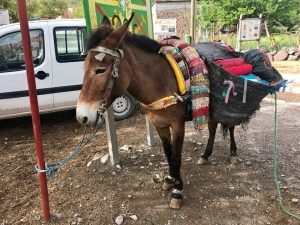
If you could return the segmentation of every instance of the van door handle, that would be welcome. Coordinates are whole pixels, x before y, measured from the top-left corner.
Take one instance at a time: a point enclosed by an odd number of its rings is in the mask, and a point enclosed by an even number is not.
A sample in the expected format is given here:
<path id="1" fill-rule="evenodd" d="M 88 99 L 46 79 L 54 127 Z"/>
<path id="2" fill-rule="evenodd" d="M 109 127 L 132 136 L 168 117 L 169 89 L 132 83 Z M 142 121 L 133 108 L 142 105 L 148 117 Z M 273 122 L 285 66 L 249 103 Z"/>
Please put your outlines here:
<path id="1" fill-rule="evenodd" d="M 47 77 L 49 77 L 49 73 L 45 73 L 44 71 L 38 71 L 35 75 L 35 77 L 41 80 L 43 80 Z"/>

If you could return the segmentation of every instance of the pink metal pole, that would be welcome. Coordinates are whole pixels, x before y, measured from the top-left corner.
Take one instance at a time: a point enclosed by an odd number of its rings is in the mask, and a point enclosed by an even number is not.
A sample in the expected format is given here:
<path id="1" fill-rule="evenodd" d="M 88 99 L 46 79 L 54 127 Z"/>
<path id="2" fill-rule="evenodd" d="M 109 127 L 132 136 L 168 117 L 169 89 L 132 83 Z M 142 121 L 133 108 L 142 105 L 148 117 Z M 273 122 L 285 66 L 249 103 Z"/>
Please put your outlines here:
<path id="1" fill-rule="evenodd" d="M 26 0 L 17 0 L 18 6 L 18 11 L 21 29 L 21 33 L 22 37 L 26 70 L 30 101 L 32 116 L 32 121 L 34 134 L 34 138 L 36 149 L 36 156 L 39 169 L 44 170 L 45 168 L 44 158 L 41 129 L 39 111 L 36 87 L 34 71 L 32 59 L 32 51 L 31 47 L 29 31 L 29 27 L 27 17 Z M 42 201 L 43 214 L 46 221 L 49 221 L 50 217 L 50 213 L 48 195 L 46 173 L 38 173 L 39 177 L 39 181 Z"/>

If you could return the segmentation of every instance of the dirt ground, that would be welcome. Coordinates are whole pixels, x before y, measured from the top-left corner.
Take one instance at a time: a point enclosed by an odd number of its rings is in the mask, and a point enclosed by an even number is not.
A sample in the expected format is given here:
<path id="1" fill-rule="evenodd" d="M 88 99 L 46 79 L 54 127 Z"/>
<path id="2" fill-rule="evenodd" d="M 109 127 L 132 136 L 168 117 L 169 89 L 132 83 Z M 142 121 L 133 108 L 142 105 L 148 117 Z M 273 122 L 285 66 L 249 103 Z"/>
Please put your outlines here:
<path id="1" fill-rule="evenodd" d="M 199 166 L 196 162 L 204 148 L 208 132 L 196 133 L 191 124 L 187 123 L 183 155 L 182 176 L 185 183 L 183 209 L 176 211 L 168 209 L 169 193 L 161 190 L 160 185 L 155 178 L 162 178 L 167 171 L 161 144 L 156 135 L 156 146 L 151 148 L 146 145 L 145 123 L 143 113 L 137 112 L 131 119 L 117 122 L 119 145 L 130 145 L 129 151 L 121 151 L 121 168 L 112 167 L 109 163 L 103 165 L 98 159 L 87 165 L 96 154 L 105 155 L 108 147 L 105 131 L 99 132 L 95 139 L 72 161 L 60 170 L 56 179 L 48 184 L 52 217 L 52 224 L 113 224 L 118 215 L 124 215 L 124 224 L 176 224 L 181 225 L 188 224 L 297 224 L 297 221 L 282 212 L 276 202 L 276 192 L 273 180 L 273 112 L 274 106 L 272 102 L 264 101 L 260 110 L 245 130 L 238 126 L 236 133 L 240 159 L 238 166 L 234 169 L 229 163 L 228 158 L 229 140 L 224 140 L 218 133 L 211 165 Z M 0 122 L 1 151 L 0 158 L 1 167 L 0 172 L 0 224 L 42 224 L 40 199 L 37 175 L 34 170 L 35 158 L 30 117 Z M 300 158 L 299 147 L 300 107 L 288 102 L 279 104 L 279 121 L 278 136 L 279 158 L 279 178 L 285 206 L 300 215 L 300 203 L 293 203 L 291 199 L 300 197 Z M 42 116 L 42 122 L 46 160 L 50 162 L 67 156 L 82 136 L 82 130 L 75 120 L 74 111 Z M 130 215 L 136 215 L 138 220 L 131 219 Z"/>
<path id="2" fill-rule="evenodd" d="M 153 148 L 146 145 L 145 116 L 138 110 L 130 119 L 116 122 L 119 146 L 129 145 L 131 149 L 120 151 L 121 163 L 119 168 L 112 166 L 108 163 L 102 164 L 99 159 L 91 160 L 96 156 L 104 156 L 108 150 L 108 146 L 105 129 L 100 131 L 91 143 L 71 162 L 59 170 L 55 180 L 48 182 L 50 205 L 52 215 L 50 224 L 95 224 L 106 225 L 115 224 L 115 218 L 121 215 L 125 218 L 123 224 L 172 225 L 264 225 L 268 224 L 295 225 L 300 223 L 280 210 L 276 201 L 276 190 L 273 178 L 273 152 L 274 102 L 266 98 L 257 114 L 245 128 L 237 127 L 236 136 L 240 161 L 236 168 L 229 164 L 229 139 L 223 140 L 221 133 L 217 134 L 214 151 L 210 165 L 201 166 L 196 163 L 200 155 L 204 150 L 208 136 L 207 129 L 200 133 L 194 131 L 190 122 L 186 124 L 185 144 L 183 148 L 182 175 L 184 183 L 184 196 L 182 210 L 172 210 L 168 208 L 170 193 L 161 190 L 159 181 L 168 172 L 160 140 L 155 133 L 156 144 Z M 34 166 L 36 162 L 32 131 L 31 118 L 23 118 L 0 121 L 0 224 L 43 224 L 38 179 Z M 280 101 L 278 106 L 279 110 L 278 145 L 279 157 L 278 174 L 284 205 L 293 212 L 300 215 L 300 202 L 295 203 L 291 200 L 300 199 L 300 112 L 299 101 L 290 101 L 283 95 L 286 102 Z M 80 140 L 84 131 L 76 121 L 74 111 L 41 116 L 45 156 L 47 162 L 57 161 L 67 156 Z M 296 94 L 293 99 L 300 97 Z"/>
<path id="3" fill-rule="evenodd" d="M 272 64 L 277 70 L 281 72 L 296 73 L 300 74 L 300 61 L 273 61 Z"/>

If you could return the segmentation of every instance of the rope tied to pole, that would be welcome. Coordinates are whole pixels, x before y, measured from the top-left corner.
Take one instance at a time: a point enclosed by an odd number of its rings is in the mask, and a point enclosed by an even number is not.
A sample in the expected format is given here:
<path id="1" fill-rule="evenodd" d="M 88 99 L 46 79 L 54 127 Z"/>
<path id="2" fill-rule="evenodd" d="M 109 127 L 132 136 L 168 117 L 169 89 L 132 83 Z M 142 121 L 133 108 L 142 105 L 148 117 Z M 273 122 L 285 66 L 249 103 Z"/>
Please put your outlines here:
<path id="1" fill-rule="evenodd" d="M 102 122 L 101 122 L 93 133 L 88 136 L 87 135 L 87 129 L 86 127 L 82 138 L 79 144 L 71 154 L 64 159 L 60 161 L 51 163 L 45 163 L 45 169 L 40 169 L 36 163 L 35 168 L 35 170 L 39 173 L 47 173 L 48 176 L 50 180 L 52 180 L 56 177 L 56 173 L 60 167 L 66 164 L 78 154 L 84 147 L 85 146 L 94 138 L 98 131 L 104 127 L 104 123 Z"/>

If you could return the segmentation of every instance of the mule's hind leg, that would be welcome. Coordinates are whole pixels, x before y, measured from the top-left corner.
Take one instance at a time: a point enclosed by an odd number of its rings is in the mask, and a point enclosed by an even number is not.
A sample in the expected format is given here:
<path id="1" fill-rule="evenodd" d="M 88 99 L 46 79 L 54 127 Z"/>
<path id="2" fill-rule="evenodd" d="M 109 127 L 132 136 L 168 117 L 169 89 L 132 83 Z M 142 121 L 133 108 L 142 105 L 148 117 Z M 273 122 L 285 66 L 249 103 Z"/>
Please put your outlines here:
<path id="1" fill-rule="evenodd" d="M 211 121 L 208 122 L 209 136 L 209 137 L 206 148 L 204 153 L 200 158 L 197 164 L 204 165 L 209 163 L 208 159 L 210 155 L 211 156 L 213 149 L 214 142 L 215 138 L 216 131 L 218 123 L 211 120 Z"/>
<path id="2" fill-rule="evenodd" d="M 229 126 L 230 138 L 230 158 L 231 164 L 237 164 L 238 162 L 237 147 L 235 141 L 234 132 L 235 126 L 231 126 L 230 128 Z"/>
<path id="3" fill-rule="evenodd" d="M 175 179 L 174 180 L 174 188 L 171 195 L 171 201 L 169 207 L 175 209 L 179 209 L 181 208 L 182 200 L 182 196 L 183 182 L 181 178 L 180 170 L 181 164 L 181 159 L 182 149 L 184 138 L 184 121 L 177 121 L 176 123 L 172 125 L 172 152 L 170 166 L 170 176 Z"/>
<path id="4" fill-rule="evenodd" d="M 164 181 L 162 187 L 163 190 L 168 190 L 174 187 L 175 179 L 170 176 L 170 170 L 172 150 L 171 138 L 170 127 L 166 127 L 160 128 L 162 127 L 156 127 L 157 130 L 162 142 L 164 150 L 165 155 L 167 159 L 169 167 L 169 175 L 167 175 L 164 179 Z"/>

